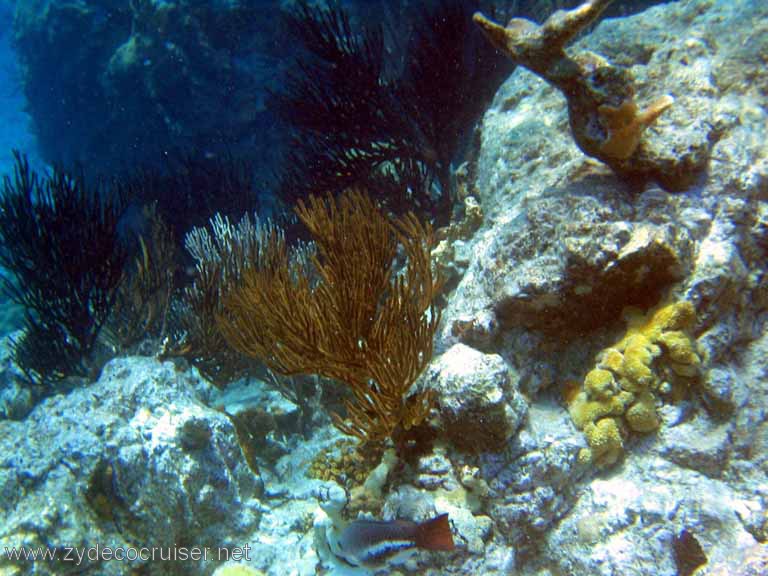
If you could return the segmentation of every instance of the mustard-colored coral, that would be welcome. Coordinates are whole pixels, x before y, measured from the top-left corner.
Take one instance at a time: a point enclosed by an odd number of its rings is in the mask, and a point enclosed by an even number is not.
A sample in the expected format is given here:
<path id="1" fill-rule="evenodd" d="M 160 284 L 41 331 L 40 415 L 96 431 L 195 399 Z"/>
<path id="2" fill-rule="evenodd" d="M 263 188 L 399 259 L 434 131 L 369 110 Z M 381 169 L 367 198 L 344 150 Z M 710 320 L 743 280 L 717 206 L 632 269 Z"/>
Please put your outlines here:
<path id="1" fill-rule="evenodd" d="M 681 375 L 686 376 L 690 375 L 691 371 L 696 369 L 700 361 L 689 337 L 683 331 L 671 331 L 663 333 L 659 338 L 658 341 L 666 350 L 670 357 L 672 368 Z"/>
<path id="2" fill-rule="evenodd" d="M 614 348 L 606 348 L 599 356 L 598 367 L 608 370 L 614 373 L 620 372 L 624 359 L 623 354 Z"/>
<path id="3" fill-rule="evenodd" d="M 695 321 L 695 309 L 690 302 L 682 301 L 658 307 L 644 314 L 636 309 L 627 309 L 625 315 L 628 325 L 626 334 L 615 344 L 599 353 L 597 367 L 586 375 L 582 389 L 569 397 L 569 411 L 576 426 L 583 430 L 589 446 L 580 455 L 580 459 L 602 467 L 615 463 L 623 452 L 622 434 L 624 430 L 637 433 L 648 433 L 658 429 L 660 422 L 657 412 L 661 391 L 675 384 L 684 384 L 698 374 L 700 362 L 695 343 L 688 331 Z"/>
<path id="4" fill-rule="evenodd" d="M 613 465 L 620 458 L 623 453 L 623 441 L 619 426 L 615 418 L 604 418 L 594 423 L 590 423 L 585 426 L 584 431 L 587 441 L 589 445 L 589 449 L 582 450 L 579 455 L 579 459 L 584 462 L 590 462 L 601 467 Z"/>
<path id="5" fill-rule="evenodd" d="M 362 484 L 380 459 L 381 453 L 375 449 L 369 448 L 363 451 L 354 442 L 347 440 L 342 440 L 327 449 L 320 451 L 310 463 L 308 470 L 308 477 L 316 479 L 335 482 L 349 489 Z"/>
<path id="6" fill-rule="evenodd" d="M 623 387 L 628 390 L 634 392 L 647 388 L 652 383 L 654 376 L 651 366 L 655 357 L 659 356 L 660 350 L 658 346 L 654 345 L 645 334 L 636 334 L 629 339 L 623 351 L 623 360 L 620 375 L 624 380 Z"/>
<path id="7" fill-rule="evenodd" d="M 671 106 L 674 100 L 671 96 L 666 95 L 657 99 L 646 109 L 641 111 L 635 102 L 626 99 L 619 107 L 604 105 L 598 106 L 598 113 L 608 133 L 608 138 L 601 144 L 601 150 L 605 155 L 620 159 L 626 159 L 632 156 L 639 145 L 642 134 L 647 127 L 651 124 L 666 110 Z"/>
<path id="8" fill-rule="evenodd" d="M 636 432 L 645 433 L 651 432 L 657 429 L 660 425 L 656 409 L 654 395 L 647 391 L 640 395 L 634 403 L 630 406 L 625 415 L 626 422 L 631 430 Z"/>
<path id="9" fill-rule="evenodd" d="M 646 315 L 640 310 L 632 307 L 625 309 L 625 318 L 628 324 L 628 331 L 616 348 L 622 347 L 622 343 L 637 333 L 645 334 L 650 340 L 657 340 L 663 332 L 678 330 L 685 330 L 691 328 L 695 320 L 695 309 L 690 301 L 682 301 L 651 310 Z"/>
<path id="10" fill-rule="evenodd" d="M 582 430 L 586 425 L 606 416 L 621 416 L 634 398 L 631 393 L 623 392 L 602 400 L 593 400 L 585 391 L 581 391 L 571 403 L 569 407 L 569 411 L 574 422 Z"/>
<path id="11" fill-rule="evenodd" d="M 614 394 L 617 385 L 612 373 L 604 369 L 596 368 L 589 372 L 585 379 L 585 388 L 590 395 L 600 400 L 607 400 Z"/>

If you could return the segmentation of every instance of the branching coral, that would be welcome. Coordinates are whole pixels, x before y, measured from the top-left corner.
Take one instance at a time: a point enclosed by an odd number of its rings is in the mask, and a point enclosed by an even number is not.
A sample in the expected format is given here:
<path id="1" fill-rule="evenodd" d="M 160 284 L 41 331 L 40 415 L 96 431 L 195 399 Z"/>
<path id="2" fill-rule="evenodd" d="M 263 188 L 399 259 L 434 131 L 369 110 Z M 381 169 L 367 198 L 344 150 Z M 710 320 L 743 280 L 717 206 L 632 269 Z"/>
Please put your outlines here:
<path id="1" fill-rule="evenodd" d="M 250 266 L 266 266 L 264 247 L 273 236 L 282 237 L 282 233 L 272 222 L 253 219 L 246 213 L 235 226 L 226 216 L 217 213 L 209 222 L 209 227 L 194 228 L 185 237 L 186 248 L 195 263 L 194 281 L 184 291 L 181 313 L 177 314 L 179 325 L 163 355 L 185 357 L 216 385 L 223 386 L 246 373 L 253 366 L 250 361 L 227 345 L 216 324 L 216 316 L 223 312 L 223 299 L 239 282 L 246 268 Z"/>
<path id="2" fill-rule="evenodd" d="M 565 49 L 578 33 L 594 22 L 613 0 L 591 0 L 571 10 L 558 10 L 540 25 L 523 18 L 513 18 L 505 28 L 479 13 L 474 14 L 474 19 L 491 43 L 510 57 L 514 62 L 527 68 L 560 90 L 567 100 L 571 131 L 577 144 L 583 152 L 604 162 L 619 174 L 634 177 L 655 179 L 670 189 L 678 189 L 685 186 L 686 175 L 674 173 L 669 167 L 683 160 L 657 157 L 643 147 L 641 137 L 645 129 L 673 104 L 673 97 L 665 95 L 648 104 L 646 110 L 641 110 L 635 100 L 630 71 L 615 66 L 593 53 L 583 52 L 573 56 L 566 53 Z"/>
<path id="3" fill-rule="evenodd" d="M 662 394 L 671 392 L 674 385 L 686 384 L 698 374 L 700 361 L 693 338 L 688 333 L 695 320 L 695 311 L 691 302 L 683 301 L 658 308 L 645 315 L 633 309 L 627 312 L 628 330 L 620 341 L 600 353 L 597 366 L 586 375 L 582 389 L 573 391 L 568 400 L 570 413 L 575 424 L 584 431 L 589 447 L 580 454 L 580 458 L 600 466 L 613 465 L 623 453 L 622 429 L 626 428 L 635 433 L 647 433 L 658 429 L 660 424 L 656 410 L 656 405 Z"/>
<path id="4" fill-rule="evenodd" d="M 407 393 L 431 357 L 433 336 L 440 318 L 434 304 L 438 283 L 432 274 L 430 256 L 433 239 L 430 226 L 422 226 L 412 214 L 393 222 L 383 215 L 368 196 L 360 192 L 346 192 L 339 200 L 310 197 L 307 204 L 300 202 L 296 211 L 317 244 L 317 253 L 312 258 L 318 280 L 304 267 L 291 261 L 283 236 L 276 233 L 265 239 L 262 262 L 245 270 L 240 286 L 224 298 L 224 312 L 216 317 L 222 333 L 232 348 L 262 361 L 271 369 L 282 374 L 315 373 L 345 383 L 353 397 L 346 403 L 347 419 L 334 415 L 334 423 L 344 432 L 366 441 L 378 442 L 398 431 L 420 424 L 431 407 L 431 395 L 422 392 L 406 398 Z M 395 273 L 394 262 L 400 246 L 408 262 L 402 274 Z"/>

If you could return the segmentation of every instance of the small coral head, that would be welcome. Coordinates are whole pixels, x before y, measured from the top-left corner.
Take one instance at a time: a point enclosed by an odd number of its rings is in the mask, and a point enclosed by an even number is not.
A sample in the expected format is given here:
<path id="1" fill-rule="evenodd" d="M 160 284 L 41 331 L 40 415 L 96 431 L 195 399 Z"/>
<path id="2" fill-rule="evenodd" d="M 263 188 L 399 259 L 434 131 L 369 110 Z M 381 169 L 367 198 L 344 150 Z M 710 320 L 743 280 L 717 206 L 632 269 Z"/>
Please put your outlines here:
<path id="1" fill-rule="evenodd" d="M 599 106 L 598 111 L 601 121 L 607 132 L 607 136 L 601 147 L 601 152 L 607 156 L 621 160 L 631 157 L 636 150 L 643 132 L 651 124 L 665 111 L 673 104 L 674 100 L 671 96 L 665 95 L 653 102 L 647 109 L 640 111 L 636 103 L 631 100 L 626 100 L 618 107 L 603 105 Z"/>

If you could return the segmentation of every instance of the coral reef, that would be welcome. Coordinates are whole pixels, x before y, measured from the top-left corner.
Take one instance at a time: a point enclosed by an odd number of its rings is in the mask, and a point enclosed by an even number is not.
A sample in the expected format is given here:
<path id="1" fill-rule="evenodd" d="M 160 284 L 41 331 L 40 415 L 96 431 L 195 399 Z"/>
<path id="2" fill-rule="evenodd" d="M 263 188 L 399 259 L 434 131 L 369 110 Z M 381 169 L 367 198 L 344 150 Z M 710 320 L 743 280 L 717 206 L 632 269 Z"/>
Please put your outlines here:
<path id="1" fill-rule="evenodd" d="M 583 154 L 567 134 L 569 120 L 561 93 L 522 66 L 504 83 L 484 117 L 477 152 L 465 184 L 482 206 L 482 223 L 447 231 L 455 251 L 445 250 L 445 267 L 454 259 L 456 290 L 442 291 L 433 282 L 429 305 L 419 308 L 394 341 L 406 345 L 420 326 L 433 348 L 420 347 L 413 357 L 387 346 L 378 358 L 388 369 L 425 368 L 398 397 L 429 394 L 431 408 L 419 428 L 437 435 L 415 451 L 405 442 L 357 443 L 333 424 L 325 410 L 303 410 L 259 378 L 241 379 L 220 390 L 201 378 L 193 365 L 135 357 L 110 362 L 98 381 L 42 400 L 29 412 L 9 350 L 0 351 L 0 402 L 6 415 L 22 421 L 0 420 L 0 482 L 0 546 L 186 545 L 251 546 L 250 560 L 221 569 L 269 574 L 348 576 L 351 570 L 328 550 L 327 535 L 336 518 L 425 519 L 448 513 L 456 548 L 449 554 L 418 554 L 381 572 L 435 576 L 478 574 L 633 576 L 702 573 L 756 576 L 766 572 L 768 441 L 768 283 L 765 263 L 768 259 L 768 69 L 764 65 L 768 4 L 751 0 L 690 0 L 665 3 L 636 16 L 604 20 L 573 46 L 574 54 L 588 48 L 631 70 L 638 105 L 665 93 L 675 94 L 675 105 L 644 132 L 637 150 L 654 147 L 685 153 L 691 141 L 697 150 L 713 128 L 711 163 L 695 188 L 671 195 L 651 183 L 629 190 L 606 165 Z M 375 250 L 341 225 L 308 264 L 284 265 L 288 250 L 280 240 L 280 264 L 267 286 L 286 288 L 261 300 L 275 315 L 240 327 L 276 357 L 290 337 L 268 350 L 275 328 L 289 327 L 337 360 L 347 334 L 370 353 L 371 332 L 354 332 L 323 307 L 322 320 L 303 314 L 305 301 L 348 287 L 366 253 L 387 257 L 375 278 L 409 283 L 408 246 Z M 0 572 L 35 574 L 157 572 L 208 576 L 223 562 L 162 564 L 104 562 L 82 566 L 14 561 L 3 555 Z M 368 295 L 362 311 L 352 289 L 333 302 L 350 324 L 374 318 L 389 304 L 390 291 Z M 347 385 L 312 383 L 318 405 L 356 401 Z M 318 200 L 326 216 L 309 219 L 321 230 L 331 220 L 356 220 L 341 204 Z M 435 293 L 445 305 L 436 343 L 430 326 Z M 378 249 L 402 241 L 386 216 L 388 236 L 370 242 Z M 360 369 L 369 397 L 382 391 L 378 380 Z M 574 416 L 563 406 L 559 382 L 576 382 L 567 392 Z M 431 245 L 418 251 L 426 270 Z M 385 319 L 407 317 L 399 307 Z M 566 4 L 537 0 L 536 7 Z M 626 327 L 619 317 L 627 305 Z"/>
<path id="2" fill-rule="evenodd" d="M 583 178 L 569 183 L 565 194 L 559 189 L 545 188 L 519 218 L 526 233 L 498 234 L 478 234 L 480 241 L 467 247 L 468 252 L 482 251 L 481 260 L 473 259 L 468 269 L 469 277 L 475 280 L 460 282 L 458 290 L 472 292 L 460 305 L 449 305 L 442 331 L 446 344 L 458 341 L 486 350 L 501 331 L 523 327 L 553 335 L 576 335 L 594 330 L 613 321 L 627 305 L 647 308 L 655 304 L 670 286 L 681 279 L 690 266 L 691 240 L 689 231 L 670 222 L 646 222 L 633 217 L 615 196 L 615 189 L 607 181 L 597 178 Z M 492 215 L 492 219 L 501 227 L 507 215 Z"/>
<path id="3" fill-rule="evenodd" d="M 492 44 L 518 64 L 527 68 L 560 90 L 566 98 L 571 131 L 575 141 L 583 152 L 606 163 L 621 176 L 631 179 L 657 181 L 669 190 L 682 190 L 691 184 L 704 167 L 708 158 L 707 149 L 690 150 L 679 157 L 666 156 L 641 142 L 642 133 L 675 101 L 670 95 L 659 96 L 641 110 L 636 102 L 631 73 L 628 69 L 612 65 L 602 57 L 590 52 L 581 52 L 571 57 L 564 49 L 584 29 L 593 23 L 613 0 L 591 0 L 571 10 L 558 10 L 540 26 L 524 18 L 514 18 L 505 28 L 477 12 L 473 18 Z"/>
<path id="4" fill-rule="evenodd" d="M 597 366 L 586 375 L 582 389 L 566 391 L 566 400 L 575 425 L 583 431 L 589 445 L 578 457 L 601 468 L 614 464 L 623 454 L 622 430 L 626 428 L 631 432 L 648 433 L 656 430 L 661 425 L 655 408 L 662 395 L 680 396 L 682 391 L 673 387 L 685 386 L 698 375 L 701 362 L 690 332 L 695 320 L 695 309 L 689 301 L 683 301 L 657 308 L 644 315 L 636 311 L 627 311 L 628 329 L 622 340 L 599 353 Z"/>
<path id="5" fill-rule="evenodd" d="M 768 545 L 762 543 L 751 546 L 748 550 L 739 550 L 739 553 L 726 561 L 721 562 L 710 567 L 709 572 L 712 576 L 759 576 L 766 573 L 768 569 Z"/>

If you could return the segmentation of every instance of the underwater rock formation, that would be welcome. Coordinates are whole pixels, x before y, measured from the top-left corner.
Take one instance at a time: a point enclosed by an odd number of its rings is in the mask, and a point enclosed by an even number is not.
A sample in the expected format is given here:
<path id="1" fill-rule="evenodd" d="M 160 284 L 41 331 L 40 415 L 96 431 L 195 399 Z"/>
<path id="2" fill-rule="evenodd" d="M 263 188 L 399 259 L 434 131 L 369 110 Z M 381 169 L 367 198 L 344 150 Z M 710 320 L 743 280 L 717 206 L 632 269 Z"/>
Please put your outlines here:
<path id="1" fill-rule="evenodd" d="M 706 139 L 690 143 L 688 149 L 670 150 L 648 145 L 642 141 L 643 134 L 675 101 L 669 94 L 654 98 L 642 110 L 637 104 L 631 71 L 625 67 L 614 65 L 595 53 L 583 50 L 571 57 L 564 49 L 581 31 L 592 24 L 613 0 L 591 0 L 571 10 L 558 10 L 539 26 L 524 18 L 513 18 L 505 28 L 495 23 L 480 13 L 474 14 L 474 19 L 491 43 L 513 60 L 544 79 L 563 93 L 567 101 L 570 126 L 575 142 L 584 153 L 605 162 L 618 174 L 627 179 L 654 180 L 669 190 L 682 190 L 694 182 L 706 165 L 709 149 Z"/>
<path id="2" fill-rule="evenodd" d="M 461 450 L 473 452 L 495 451 L 503 448 L 510 437 L 521 425 L 527 411 L 527 404 L 518 391 L 502 358 L 498 355 L 484 354 L 462 344 L 456 344 L 444 353 L 429 369 L 423 380 L 430 389 L 434 390 L 436 402 L 439 408 L 440 427 L 444 437 Z"/>
<path id="3" fill-rule="evenodd" d="M 35 399 L 24 379 L 23 371 L 15 364 L 12 343 L 20 337 L 22 333 L 18 330 L 0 339 L 0 419 L 22 419 L 31 411 L 35 404 Z"/>
<path id="4" fill-rule="evenodd" d="M 676 104 L 660 118 L 664 133 L 706 139 L 709 123 L 717 128 L 708 172 L 691 192 L 671 195 L 652 185 L 632 187 L 580 152 L 573 142 L 561 136 L 570 127 L 560 94 L 533 74 L 520 69 L 502 87 L 484 119 L 475 187 L 485 213 L 485 223 L 469 243 L 472 259 L 443 316 L 439 348 L 447 349 L 458 340 L 503 357 L 517 375 L 521 391 L 533 397 L 526 427 L 547 426 L 538 407 L 570 380 L 580 380 L 594 367 L 597 353 L 619 340 L 625 329 L 620 310 L 628 303 L 646 310 L 671 292 L 674 300 L 690 300 L 696 311 L 696 322 L 689 328 L 701 358 L 701 373 L 690 397 L 658 408 L 659 431 L 630 437 L 625 443 L 626 459 L 609 475 L 582 484 L 599 497 L 562 498 L 557 529 L 543 528 L 543 544 L 532 544 L 521 536 L 515 566 L 529 575 L 541 570 L 585 575 L 677 573 L 671 542 L 683 527 L 693 531 L 713 566 L 725 561 L 732 542 L 742 551 L 765 539 L 767 492 L 760 486 L 768 470 L 762 451 L 768 429 L 759 415 L 765 412 L 766 289 L 768 154 L 764 146 L 768 116 L 765 104 L 766 70 L 758 64 L 763 44 L 755 32 L 746 43 L 737 31 L 748 21 L 764 32 L 768 26 L 768 8 L 747 1 L 670 3 L 630 18 L 604 21 L 574 48 L 595 50 L 619 65 L 632 66 L 638 94 L 675 93 Z M 492 491 L 490 516 L 498 523 L 505 517 Z M 642 140 L 660 144 L 663 135 L 651 127 Z M 588 473 L 576 463 L 573 481 Z M 527 518 L 522 514 L 510 517 L 509 527 Z M 729 544 L 718 543 L 715 533 L 722 533 Z"/>
<path id="5" fill-rule="evenodd" d="M 98 383 L 44 401 L 22 422 L 4 422 L 0 430 L 3 446 L 15 448 L 0 455 L 0 523 L 3 527 L 0 546 L 50 547 L 81 546 L 121 546 L 140 545 L 170 547 L 187 543 L 191 546 L 225 546 L 257 526 L 260 514 L 257 500 L 263 489 L 261 479 L 246 465 L 229 419 L 200 403 L 212 394 L 211 386 L 193 372 L 178 375 L 171 364 L 148 359 L 131 358 L 115 360 L 106 366 Z M 106 562 L 89 568 L 103 574 L 125 574 L 123 562 Z M 191 574 L 207 574 L 206 565 L 189 561 L 184 572 Z M 42 574 L 62 574 L 63 566 L 52 563 L 39 566 Z M 12 570 L 13 562 L 5 556 L 0 561 L 0 570 Z M 25 569 L 23 561 L 15 567 Z"/>
<path id="6" fill-rule="evenodd" d="M 749 268 L 755 266 L 765 241 L 765 209 L 756 204 L 756 195 L 766 188 L 766 159 L 755 147 L 763 129 L 759 89 L 762 73 L 753 69 L 754 83 L 749 84 L 741 68 L 747 56 L 731 62 L 732 53 L 746 50 L 731 31 L 748 17 L 760 22 L 759 8 L 738 4 L 730 10 L 717 3 L 707 8 L 673 3 L 633 17 L 604 22 L 576 45 L 607 52 L 614 41 L 618 44 L 607 56 L 625 63 L 643 57 L 647 65 L 638 68 L 638 90 L 663 77 L 685 95 L 668 114 L 678 133 L 694 129 L 687 123 L 715 123 L 722 128 L 707 183 L 690 196 L 669 195 L 650 185 L 637 197 L 599 165 L 583 156 L 570 140 L 559 137 L 569 124 L 559 94 L 534 75 L 520 68 L 500 90 L 483 123 L 476 188 L 485 211 L 485 223 L 468 248 L 474 256 L 443 317 L 442 344 L 456 342 L 453 331 L 477 341 L 482 335 L 453 324 L 492 326 L 496 323 L 508 330 L 523 326 L 545 332 L 590 330 L 617 318 L 624 305 L 649 306 L 673 283 L 691 275 L 692 302 L 733 302 L 744 298 L 736 292 L 751 282 Z M 720 89 L 689 70 L 712 68 L 717 77 L 735 77 Z M 711 327 L 724 339 L 748 327 L 732 326 L 726 335 L 721 323 Z M 706 305 L 698 314 L 703 325 L 712 324 Z M 682 108 L 689 110 L 685 122 L 675 114 Z M 668 63 L 673 60 L 687 63 L 676 67 Z M 702 50 L 705 44 L 719 49 Z"/>
<path id="7" fill-rule="evenodd" d="M 537 541 L 555 524 L 569 512 L 577 498 L 579 481 L 587 473 L 587 468 L 578 462 L 578 454 L 585 444 L 565 413 L 554 403 L 538 402 L 531 405 L 525 425 L 511 441 L 504 454 L 482 457 L 479 476 L 487 482 L 490 488 L 485 509 L 498 529 L 499 537 L 486 552 L 496 551 L 502 543 L 513 547 L 513 564 L 522 565 L 524 558 L 535 550 Z"/>
<path id="8" fill-rule="evenodd" d="M 500 330 L 523 327 L 552 335 L 578 333 L 591 330 L 616 319 L 626 305 L 647 307 L 656 303 L 664 290 L 684 277 L 691 264 L 692 239 L 688 230 L 665 217 L 648 219 L 652 206 L 637 205 L 635 211 L 620 198 L 611 182 L 604 177 L 592 176 L 570 182 L 562 187 L 551 186 L 540 189 L 534 174 L 519 182 L 522 191 L 524 182 L 534 187 L 530 192 L 505 201 L 509 210 L 495 216 L 489 232 L 480 232 L 472 249 L 475 256 L 453 302 L 449 306 L 442 332 L 445 344 L 458 340 L 485 350 Z"/>

